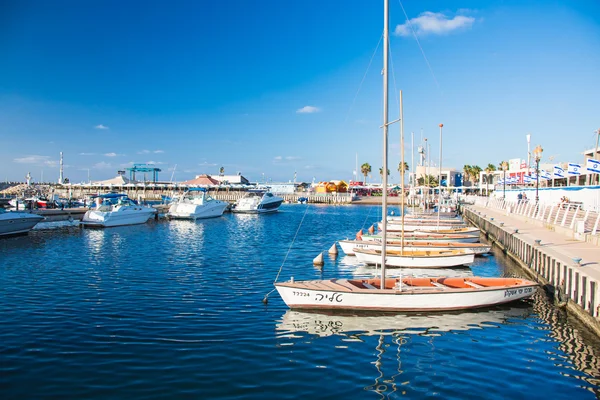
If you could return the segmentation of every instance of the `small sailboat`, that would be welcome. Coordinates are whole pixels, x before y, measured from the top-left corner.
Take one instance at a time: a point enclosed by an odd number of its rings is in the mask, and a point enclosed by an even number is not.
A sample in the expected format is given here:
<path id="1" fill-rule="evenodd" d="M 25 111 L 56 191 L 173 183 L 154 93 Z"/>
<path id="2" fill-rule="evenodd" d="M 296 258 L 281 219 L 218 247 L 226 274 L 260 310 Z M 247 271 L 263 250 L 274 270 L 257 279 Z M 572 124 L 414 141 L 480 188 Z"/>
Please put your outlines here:
<path id="1" fill-rule="evenodd" d="M 437 241 L 422 241 L 418 242 L 408 241 L 404 241 L 404 249 L 420 251 L 435 250 L 447 251 L 452 250 L 464 250 L 472 252 L 476 255 L 482 255 L 490 252 L 491 245 L 480 243 L 464 243 Z M 381 246 L 380 242 L 376 241 L 352 240 L 340 240 L 338 242 L 343 252 L 348 255 L 354 255 L 354 249 L 369 250 L 379 250 Z M 403 242 L 394 240 L 388 240 L 387 249 L 392 250 L 401 250 Z"/>
<path id="2" fill-rule="evenodd" d="M 516 278 L 460 278 L 426 277 L 422 278 L 404 277 L 386 279 L 387 233 L 387 218 L 382 219 L 382 237 L 380 255 L 381 274 L 379 278 L 367 279 L 337 279 L 302 281 L 276 282 L 275 287 L 283 300 L 291 309 L 313 309 L 383 311 L 438 311 L 480 308 L 509 302 L 530 297 L 535 293 L 538 285 L 534 282 Z M 383 171 L 388 170 L 388 69 L 389 23 L 388 0 L 384 0 L 383 69 Z M 382 203 L 382 215 L 387 216 L 387 190 L 383 190 Z M 383 174 L 382 187 L 387 189 L 387 174 Z M 404 148 L 402 133 L 400 149 Z M 400 96 L 400 106 L 402 111 L 402 96 Z M 402 152 L 401 166 L 405 160 Z M 399 120 L 403 124 L 402 113 Z"/>
<path id="3" fill-rule="evenodd" d="M 447 234 L 433 233 L 423 234 L 425 233 L 416 234 L 413 232 L 404 236 L 404 241 L 409 241 L 414 243 L 441 242 L 464 243 L 478 243 L 480 239 L 479 235 L 475 236 L 462 234 Z M 360 234 L 358 240 L 369 241 L 381 241 L 383 237 L 379 234 L 367 235 Z M 401 241 L 402 239 L 402 234 L 397 232 L 387 233 L 388 240 Z"/>

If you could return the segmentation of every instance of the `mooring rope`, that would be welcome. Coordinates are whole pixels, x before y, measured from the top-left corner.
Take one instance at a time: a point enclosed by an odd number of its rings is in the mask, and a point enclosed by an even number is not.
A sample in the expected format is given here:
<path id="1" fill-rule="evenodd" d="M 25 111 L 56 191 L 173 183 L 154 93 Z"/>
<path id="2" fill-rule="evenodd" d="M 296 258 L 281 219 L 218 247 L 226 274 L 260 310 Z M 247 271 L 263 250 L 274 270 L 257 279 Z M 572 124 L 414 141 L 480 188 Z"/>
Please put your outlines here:
<path id="1" fill-rule="evenodd" d="M 294 244 L 301 227 L 306 216 L 308 208 L 308 202 L 307 202 L 304 213 L 298 227 L 296 231 L 293 239 L 287 251 L 283 261 L 279 269 L 275 279 L 273 282 L 274 285 L 277 282 L 280 275 L 289 255 Z M 276 290 L 275 288 L 274 288 L 266 294 L 263 300 L 263 303 L 267 304 L 268 300 L 268 296 Z"/>

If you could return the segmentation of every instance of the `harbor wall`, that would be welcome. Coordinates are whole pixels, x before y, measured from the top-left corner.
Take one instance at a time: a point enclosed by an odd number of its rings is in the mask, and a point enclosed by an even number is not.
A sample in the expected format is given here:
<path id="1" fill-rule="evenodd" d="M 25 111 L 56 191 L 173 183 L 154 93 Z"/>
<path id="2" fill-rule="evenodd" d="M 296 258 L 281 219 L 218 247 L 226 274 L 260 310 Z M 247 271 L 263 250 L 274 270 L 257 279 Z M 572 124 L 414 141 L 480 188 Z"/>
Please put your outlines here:
<path id="1" fill-rule="evenodd" d="M 540 283 L 548 293 L 554 297 L 555 302 L 559 305 L 564 306 L 587 326 L 600 336 L 600 285 L 599 280 L 592 276 L 589 272 L 582 269 L 580 264 L 581 260 L 569 257 L 551 248 L 541 245 L 540 241 L 519 235 L 518 229 L 510 229 L 503 226 L 504 224 L 467 207 L 461 206 L 460 211 L 464 219 L 482 230 L 488 240 L 501 248 L 506 254 L 523 267 L 524 271 L 533 279 Z"/>

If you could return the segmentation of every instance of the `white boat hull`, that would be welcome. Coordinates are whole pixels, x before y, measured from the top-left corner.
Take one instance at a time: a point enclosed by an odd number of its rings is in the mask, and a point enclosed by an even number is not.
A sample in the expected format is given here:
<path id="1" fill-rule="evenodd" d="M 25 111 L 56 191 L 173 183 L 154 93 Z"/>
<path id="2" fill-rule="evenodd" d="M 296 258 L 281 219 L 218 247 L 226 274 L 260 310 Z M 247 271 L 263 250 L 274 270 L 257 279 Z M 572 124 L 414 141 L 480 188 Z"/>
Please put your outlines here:
<path id="1" fill-rule="evenodd" d="M 452 254 L 449 250 L 448 254 L 435 256 L 422 256 L 400 255 L 386 253 L 386 259 L 385 264 L 387 267 L 410 268 L 447 268 L 465 266 L 469 265 L 473 263 L 475 254 L 471 252 L 462 252 L 458 254 Z M 375 251 L 355 249 L 355 255 L 359 261 L 369 265 L 377 265 L 381 264 L 381 251 Z"/>
<path id="2" fill-rule="evenodd" d="M 133 225 L 146 223 L 156 212 L 156 210 L 152 208 L 139 206 L 134 209 L 123 211 L 109 211 L 109 212 L 93 210 L 87 211 L 81 221 L 81 225 L 88 227 L 101 227 L 99 228 Z"/>
<path id="3" fill-rule="evenodd" d="M 510 302 L 527 298 L 533 295 L 537 289 L 537 285 L 533 282 L 516 287 L 504 286 L 481 289 L 465 289 L 445 290 L 441 288 L 420 288 L 416 289 L 406 288 L 402 290 L 392 289 L 363 289 L 347 290 L 343 284 L 346 280 L 337 280 L 333 279 L 326 281 L 310 281 L 277 283 L 276 288 L 286 305 L 292 309 L 354 310 L 371 311 L 413 312 L 459 310 L 486 307 Z M 339 291 L 335 288 L 338 282 L 342 284 Z"/>
<path id="4" fill-rule="evenodd" d="M 429 246 L 424 242 L 422 246 L 411 242 L 411 244 L 403 246 L 404 248 L 413 251 L 418 251 L 437 250 L 441 251 L 460 250 L 465 250 L 469 252 L 473 252 L 476 255 L 480 255 L 488 253 L 491 249 L 491 246 L 487 245 L 479 246 L 468 246 L 454 247 L 450 244 L 447 246 Z M 381 250 L 381 242 L 374 241 L 350 240 L 342 240 L 338 242 L 343 252 L 348 255 L 354 255 L 354 248 L 369 250 Z M 386 247 L 389 250 L 400 251 L 402 248 L 401 243 L 388 243 Z"/>
<path id="5" fill-rule="evenodd" d="M 229 203 L 217 200 L 213 200 L 201 205 L 181 203 L 174 204 L 169 208 L 168 217 L 172 219 L 189 219 L 194 220 L 198 219 L 213 218 L 222 216 Z"/>
<path id="6" fill-rule="evenodd" d="M 36 214 L 32 214 L 19 212 L 3 212 L 0 216 L 0 236 L 4 236 L 24 234 L 28 232 L 38 223 L 44 219 L 44 218 Z"/>
<path id="7" fill-rule="evenodd" d="M 464 235 L 464 237 L 458 238 L 448 238 L 443 236 L 435 237 L 428 237 L 421 242 L 432 242 L 440 241 L 444 242 L 467 243 L 478 243 L 480 240 L 479 236 L 470 236 Z M 381 241 L 381 235 L 363 235 L 361 237 L 363 241 Z M 401 240 L 401 236 L 397 234 L 392 235 L 388 233 L 388 240 Z M 417 239 L 410 239 L 411 242 L 416 243 L 420 241 Z M 413 234 L 412 238 L 416 238 L 423 235 L 415 235 Z"/>

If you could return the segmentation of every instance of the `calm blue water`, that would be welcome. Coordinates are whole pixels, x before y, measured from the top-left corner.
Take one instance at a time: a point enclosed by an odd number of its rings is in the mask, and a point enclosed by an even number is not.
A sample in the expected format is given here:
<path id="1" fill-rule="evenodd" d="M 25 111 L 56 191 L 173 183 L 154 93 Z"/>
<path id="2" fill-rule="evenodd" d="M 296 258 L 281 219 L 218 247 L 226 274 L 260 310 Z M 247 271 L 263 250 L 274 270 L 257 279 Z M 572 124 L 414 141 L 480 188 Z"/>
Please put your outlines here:
<path id="1" fill-rule="evenodd" d="M 312 267 L 312 259 L 340 238 L 351 237 L 367 221 L 366 229 L 376 219 L 378 207 L 286 205 L 277 214 L 258 216 L 229 215 L 201 222 L 161 221 L 138 226 L 97 230 L 69 228 L 30 232 L 29 236 L 0 240 L 0 389 L 3 399 L 44 398 L 259 398 L 263 399 L 310 398 L 419 398 L 437 396 L 444 398 L 595 398 L 599 392 L 599 342 L 567 323 L 567 317 L 549 305 L 544 296 L 514 306 L 476 312 L 439 315 L 324 315 L 289 311 L 275 291 L 266 306 L 260 301 L 273 288 L 272 283 L 298 229 L 297 237 L 279 279 L 306 279 L 369 274 L 373 270 L 356 266 L 350 257 L 328 258 L 322 270 Z M 478 275 L 497 276 L 516 272 L 499 252 L 489 257 L 478 259 L 471 271 Z"/>

